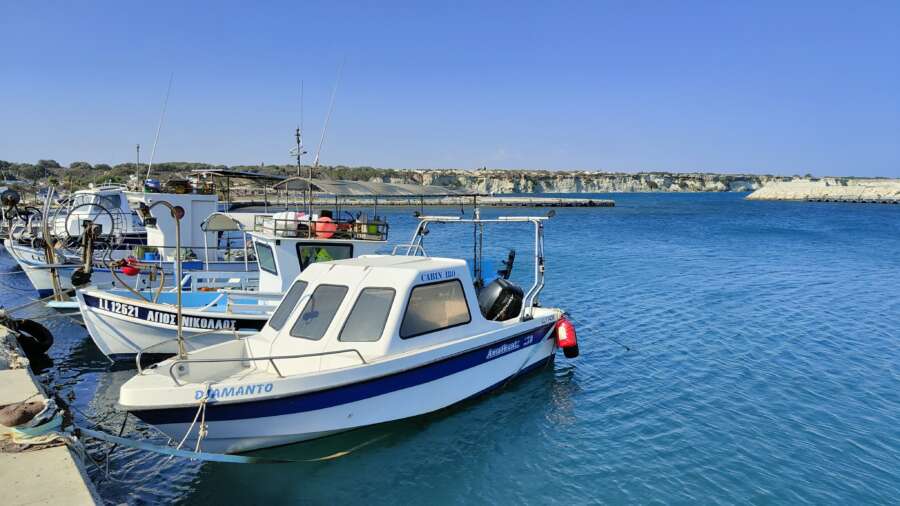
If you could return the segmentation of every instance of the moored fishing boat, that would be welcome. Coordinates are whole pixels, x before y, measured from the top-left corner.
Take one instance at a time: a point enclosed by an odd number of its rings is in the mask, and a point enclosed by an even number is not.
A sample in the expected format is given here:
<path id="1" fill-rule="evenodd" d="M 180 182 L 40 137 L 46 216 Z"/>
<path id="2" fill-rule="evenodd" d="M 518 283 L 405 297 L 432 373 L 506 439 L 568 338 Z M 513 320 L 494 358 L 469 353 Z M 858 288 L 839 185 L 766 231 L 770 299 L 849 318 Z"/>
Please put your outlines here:
<path id="1" fill-rule="evenodd" d="M 552 360 L 559 338 L 570 351 L 576 350 L 573 330 L 560 309 L 540 307 L 537 300 L 543 285 L 543 218 L 517 217 L 492 220 L 422 217 L 412 243 L 395 249 L 404 254 L 372 255 L 311 265 L 298 276 L 261 333 L 190 351 L 182 349 L 176 357 L 142 370 L 120 388 L 119 405 L 174 439 L 206 451 L 238 452 L 306 440 L 345 430 L 428 413 L 479 394 Z M 483 287 L 478 275 L 473 281 L 465 260 L 426 256 L 421 240 L 429 223 L 474 223 L 476 231 L 485 223 L 526 223 L 535 226 L 534 283 L 526 292 L 508 280 L 511 262 L 499 277 Z"/>
<path id="2" fill-rule="evenodd" d="M 206 219 L 217 211 L 219 198 L 213 193 L 200 191 L 187 185 L 180 193 L 138 192 L 126 191 L 120 187 L 103 187 L 91 193 L 76 194 L 65 213 L 53 213 L 46 227 L 39 221 L 12 233 L 4 241 L 6 248 L 21 267 L 41 297 L 89 284 L 123 287 L 127 284 L 138 289 L 152 288 L 161 280 L 168 280 L 174 287 L 175 257 L 183 260 L 183 271 L 232 273 L 231 278 L 240 277 L 242 287 L 255 284 L 257 266 L 241 247 L 233 248 L 226 238 L 222 245 L 219 237 L 225 231 L 201 228 Z M 172 214 L 154 205 L 161 201 L 184 210 L 184 224 L 179 242 Z M 124 258 L 137 255 L 138 271 L 122 270 Z M 86 224 L 95 225 L 89 253 L 85 253 Z M 48 262 L 48 240 L 52 245 L 53 262 Z M 138 277 L 118 276 L 130 271 Z M 90 277 L 83 277 L 90 262 Z M 107 206 L 120 205 L 112 212 Z M 139 227 L 139 233 L 130 233 L 135 227 Z"/>
<path id="3" fill-rule="evenodd" d="M 267 216 L 257 216 L 258 227 L 250 234 L 260 265 L 258 290 L 240 290 L 222 289 L 214 291 L 191 290 L 182 295 L 182 331 L 191 348 L 206 346 L 260 331 L 290 284 L 302 270 L 312 263 L 375 253 L 386 245 L 387 224 L 374 219 L 332 220 L 327 212 L 307 219 L 305 214 L 291 212 Z M 177 299 L 173 291 L 143 291 L 90 287 L 76 291 L 78 306 L 88 333 L 103 353 L 112 360 L 132 360 L 137 353 L 172 354 L 178 351 L 175 342 L 178 330 Z M 229 215 L 217 212 L 206 221 L 225 221 Z"/>

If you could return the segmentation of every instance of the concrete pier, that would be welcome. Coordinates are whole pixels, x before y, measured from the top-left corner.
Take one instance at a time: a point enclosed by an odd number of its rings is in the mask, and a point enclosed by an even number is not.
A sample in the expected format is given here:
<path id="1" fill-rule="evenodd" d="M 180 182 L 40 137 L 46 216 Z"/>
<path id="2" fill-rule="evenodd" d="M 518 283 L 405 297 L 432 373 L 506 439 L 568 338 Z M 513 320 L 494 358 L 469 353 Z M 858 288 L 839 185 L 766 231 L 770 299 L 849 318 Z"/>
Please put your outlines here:
<path id="1" fill-rule="evenodd" d="M 797 180 L 785 182 L 772 182 L 755 191 L 745 198 L 749 200 L 781 200 L 798 201 L 900 204 L 900 180 L 894 179 L 823 178 L 815 180 Z"/>
<path id="2" fill-rule="evenodd" d="M 478 207 L 514 207 L 533 208 L 556 207 L 615 207 L 615 201 L 607 199 L 559 197 L 499 196 L 478 196 L 477 201 Z M 386 197 L 377 199 L 378 206 L 401 206 L 418 207 L 422 205 L 427 206 L 443 206 L 447 207 L 466 206 L 471 206 L 473 201 L 472 197 L 451 197 L 418 199 L 416 198 Z M 271 198 L 267 203 L 257 197 L 251 198 L 244 197 L 233 199 L 230 211 L 248 207 L 277 207 L 284 204 L 284 197 L 278 198 Z M 365 207 L 373 205 L 373 198 L 351 198 L 341 197 L 340 202 L 343 207 Z M 313 198 L 313 204 L 317 206 L 326 206 L 334 204 L 334 198 Z M 302 202 L 304 197 L 299 194 L 288 199 L 290 203 Z"/>
<path id="3" fill-rule="evenodd" d="M 101 503 L 79 459 L 66 444 L 16 452 L 6 452 L 0 446 L 0 481 L 4 489 L 2 504 L 7 505 L 62 504 L 71 505 L 92 505 Z M 0 346 L 2 353 L 0 360 L 0 406 L 16 403 L 26 400 L 37 400 L 45 397 L 46 393 L 29 370 L 28 362 L 15 342 L 15 338 L 6 327 L 0 326 Z"/>

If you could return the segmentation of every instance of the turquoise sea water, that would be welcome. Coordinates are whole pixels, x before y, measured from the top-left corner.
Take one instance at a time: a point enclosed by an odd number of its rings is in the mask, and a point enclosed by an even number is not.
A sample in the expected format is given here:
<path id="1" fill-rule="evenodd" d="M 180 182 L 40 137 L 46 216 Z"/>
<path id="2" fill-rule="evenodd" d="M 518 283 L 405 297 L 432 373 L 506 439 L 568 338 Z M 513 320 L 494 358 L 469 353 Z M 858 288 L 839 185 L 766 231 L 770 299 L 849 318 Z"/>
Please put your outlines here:
<path id="1" fill-rule="evenodd" d="M 328 460 L 286 465 L 199 464 L 121 448 L 112 451 L 109 477 L 94 467 L 90 473 L 108 502 L 220 504 L 233 502 L 493 504 L 594 503 L 897 503 L 900 487 L 900 206 L 749 202 L 740 194 L 615 194 L 617 208 L 560 209 L 546 228 L 547 282 L 541 301 L 570 311 L 578 332 L 582 356 L 572 361 L 559 355 L 555 364 L 516 381 L 501 390 L 438 413 L 259 453 L 296 459 L 343 455 Z M 123 417 L 113 408 L 118 388 L 133 372 L 110 367 L 82 329 L 58 318 L 49 323 L 56 335 L 53 366 L 41 375 L 73 401 L 80 423 L 97 422 L 116 433 Z M 526 228 L 505 231 L 489 229 L 487 253 L 498 262 L 510 244 L 518 250 L 515 278 L 527 283 L 530 237 Z M 472 256 L 462 240 L 471 237 L 471 230 L 435 229 L 425 241 L 430 253 Z M 4 276 L 0 300 L 10 307 L 30 295 L 23 275 Z M 393 242 L 405 242 L 414 224 L 410 209 L 387 210 Z M 131 418 L 127 435 L 160 438 Z M 518 210 L 485 210 L 490 215 L 527 212 Z M 98 455 L 104 447 L 93 443 L 88 446 Z M 2 267 L 13 269 L 6 255 Z"/>

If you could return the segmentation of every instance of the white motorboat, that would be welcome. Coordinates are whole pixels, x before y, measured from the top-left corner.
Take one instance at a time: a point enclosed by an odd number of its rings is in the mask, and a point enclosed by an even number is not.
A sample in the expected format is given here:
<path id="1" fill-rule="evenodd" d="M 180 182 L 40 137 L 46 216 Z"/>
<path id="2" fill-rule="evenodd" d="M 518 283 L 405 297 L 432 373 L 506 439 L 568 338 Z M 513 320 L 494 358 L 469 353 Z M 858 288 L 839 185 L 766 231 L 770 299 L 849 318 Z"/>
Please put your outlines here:
<path id="1" fill-rule="evenodd" d="M 249 232 L 259 260 L 259 291 L 222 289 L 215 291 L 185 291 L 182 295 L 182 332 L 190 348 L 202 347 L 259 332 L 297 275 L 311 263 L 375 253 L 386 246 L 387 224 L 374 219 L 332 220 L 328 215 L 306 219 L 306 214 L 290 212 L 257 217 L 255 231 Z M 77 290 L 78 307 L 88 332 L 100 350 L 112 360 L 131 360 L 140 352 L 156 355 L 175 353 L 178 328 L 177 294 L 171 290 L 158 292 L 90 287 Z M 230 218 L 226 213 L 215 213 L 206 222 L 225 222 Z M 316 228 L 324 229 L 316 234 Z"/>
<path id="2" fill-rule="evenodd" d="M 515 217 L 492 220 L 422 217 L 412 244 L 394 248 L 406 254 L 368 255 L 352 259 L 312 264 L 299 275 L 262 331 L 254 335 L 195 350 L 181 350 L 176 357 L 141 370 L 120 388 L 119 405 L 182 444 L 207 451 L 232 453 L 302 441 L 334 433 L 435 411 L 479 394 L 553 360 L 557 346 L 564 346 L 567 356 L 577 355 L 573 329 L 560 309 L 540 307 L 537 298 L 543 286 L 543 218 Z M 477 232 L 485 223 L 532 223 L 535 231 L 534 282 L 527 293 L 507 279 L 512 266 L 486 286 L 477 289 L 464 260 L 426 256 L 421 240 L 427 224 L 432 223 L 473 223 Z"/>

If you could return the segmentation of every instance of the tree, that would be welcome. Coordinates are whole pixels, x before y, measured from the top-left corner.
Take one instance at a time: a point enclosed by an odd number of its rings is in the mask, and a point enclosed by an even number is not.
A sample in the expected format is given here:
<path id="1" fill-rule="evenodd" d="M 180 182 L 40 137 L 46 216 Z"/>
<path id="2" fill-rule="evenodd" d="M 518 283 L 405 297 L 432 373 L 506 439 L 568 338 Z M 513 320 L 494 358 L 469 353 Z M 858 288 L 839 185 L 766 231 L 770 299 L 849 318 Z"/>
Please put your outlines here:
<path id="1" fill-rule="evenodd" d="M 107 172 L 112 170 L 112 168 L 110 165 L 101 163 L 102 164 L 98 164 L 93 167 L 94 169 L 100 171 Z"/>
<path id="2" fill-rule="evenodd" d="M 47 160 L 42 160 L 38 161 L 36 165 L 42 169 L 56 169 L 61 168 L 60 164 L 56 161 L 51 159 Z"/>
<path id="3" fill-rule="evenodd" d="M 18 172 L 20 177 L 26 180 L 29 180 L 33 183 L 45 176 L 45 168 L 30 164 L 22 164 L 18 166 Z"/>
<path id="4" fill-rule="evenodd" d="M 70 170 L 88 170 L 92 169 L 91 163 L 80 161 L 77 162 L 72 162 L 69 167 Z"/>

